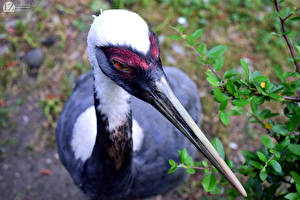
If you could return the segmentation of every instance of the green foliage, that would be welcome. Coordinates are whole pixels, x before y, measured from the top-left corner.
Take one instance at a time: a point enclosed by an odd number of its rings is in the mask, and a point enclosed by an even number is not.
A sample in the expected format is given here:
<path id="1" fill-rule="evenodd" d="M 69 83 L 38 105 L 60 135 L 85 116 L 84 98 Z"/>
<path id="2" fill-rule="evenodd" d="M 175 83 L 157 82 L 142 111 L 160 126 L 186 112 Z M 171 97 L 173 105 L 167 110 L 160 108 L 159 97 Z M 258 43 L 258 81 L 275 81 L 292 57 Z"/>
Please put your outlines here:
<path id="1" fill-rule="evenodd" d="M 197 162 L 194 162 L 193 158 L 189 155 L 186 149 L 183 149 L 178 151 L 180 162 L 179 164 L 177 163 L 173 160 L 169 160 L 170 168 L 168 172 L 170 174 L 174 173 L 175 172 L 180 168 L 184 168 L 188 174 L 193 174 L 198 170 L 204 170 L 205 174 L 204 178 L 203 178 L 201 183 L 206 192 L 210 192 L 212 194 L 220 194 L 222 188 L 220 183 L 224 180 L 219 180 L 216 178 L 216 174 L 217 170 L 213 167 L 209 167 L 209 166 L 206 161 L 202 161 L 201 163 Z M 216 138 L 215 138 L 212 143 L 215 148 L 223 159 L 225 155 L 223 146 L 220 140 Z"/>
<path id="2" fill-rule="evenodd" d="M 8 110 L 0 107 L 0 134 L 2 130 L 2 129 L 6 128 L 8 126 L 9 118 Z"/>
<path id="3" fill-rule="evenodd" d="M 242 175 L 247 176 L 247 181 L 244 186 L 248 193 L 248 199 L 300 199 L 300 140 L 299 136 L 300 122 L 300 114 L 299 99 L 296 92 L 300 90 L 300 73 L 297 72 L 297 61 L 299 66 L 300 50 L 299 42 L 294 42 L 291 44 L 296 53 L 292 59 L 287 58 L 288 62 L 296 64 L 290 71 L 284 72 L 281 66 L 277 65 L 273 66 L 273 70 L 276 77 L 264 75 L 264 71 L 256 71 L 243 59 L 240 60 L 240 65 L 224 72 L 222 77 L 218 73 L 223 69 L 224 61 L 224 55 L 226 56 L 227 47 L 224 45 L 217 45 L 210 47 L 200 40 L 203 32 L 203 28 L 198 29 L 190 34 L 186 33 L 186 28 L 180 27 L 176 27 L 177 35 L 170 36 L 173 39 L 180 40 L 184 40 L 187 47 L 191 49 L 197 56 L 201 64 L 208 67 L 206 72 L 207 80 L 212 86 L 212 94 L 216 102 L 220 104 L 219 109 L 219 116 L 220 120 L 225 126 L 229 124 L 231 116 L 247 114 L 249 122 L 258 124 L 266 131 L 260 136 L 261 148 L 253 152 L 245 150 L 242 151 L 245 161 L 243 165 L 236 169 L 231 166 L 232 161 L 226 159 L 223 146 L 219 139 L 214 139 L 212 143 L 217 151 L 233 170 L 237 170 Z M 181 151 L 179 164 L 170 163 L 173 168 L 177 168 L 182 167 L 186 169 L 200 170 L 204 169 L 205 175 L 202 181 L 202 185 L 206 192 L 213 194 L 221 194 L 224 180 L 218 180 L 215 168 L 201 163 L 200 167 L 195 165 L 195 162 L 189 156 L 188 161 L 181 159 L 183 153 Z M 274 13 L 285 23 L 292 23 L 299 20 L 299 16 L 292 16 L 298 11 L 293 5 L 291 8 L 287 6 L 278 12 L 275 9 Z M 281 37 L 286 36 L 293 38 L 293 31 L 287 30 L 284 32 L 274 34 Z M 229 189 L 227 195 L 229 199 L 234 199 L 238 194 Z M 279 105 L 280 109 L 275 111 L 269 109 L 270 105 Z M 279 7 L 292 4 L 286 4 L 281 1 Z M 278 19 L 279 24 L 274 26 L 281 28 L 282 25 Z M 177 1 L 178 5 L 183 2 Z M 235 4 L 239 4 L 238 0 Z"/>
<path id="4" fill-rule="evenodd" d="M 54 98 L 50 97 L 45 99 L 40 102 L 40 106 L 43 108 L 45 116 L 47 117 L 48 121 L 49 122 L 51 126 L 55 127 L 56 121 L 57 123 L 57 118 L 59 115 L 59 113 L 61 113 L 63 105 L 63 102 L 58 99 L 59 98 Z"/>

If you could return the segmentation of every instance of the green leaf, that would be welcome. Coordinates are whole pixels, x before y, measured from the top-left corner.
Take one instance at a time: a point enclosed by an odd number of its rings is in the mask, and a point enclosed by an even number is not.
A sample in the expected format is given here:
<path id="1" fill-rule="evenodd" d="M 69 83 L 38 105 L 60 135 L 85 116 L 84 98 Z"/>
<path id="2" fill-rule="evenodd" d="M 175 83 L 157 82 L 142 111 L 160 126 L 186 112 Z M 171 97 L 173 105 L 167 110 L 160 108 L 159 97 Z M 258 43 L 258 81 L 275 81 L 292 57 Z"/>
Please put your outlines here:
<path id="1" fill-rule="evenodd" d="M 230 93 L 228 94 L 232 94 L 233 95 L 235 91 L 235 88 L 232 80 L 227 80 L 226 85 L 225 84 L 226 90 Z"/>
<path id="2" fill-rule="evenodd" d="M 180 158 L 180 162 L 185 164 L 189 166 L 195 165 L 194 164 L 193 158 L 188 154 L 188 153 L 185 147 L 182 151 L 178 151 L 179 153 Z"/>
<path id="3" fill-rule="evenodd" d="M 219 86 L 219 80 L 216 78 L 214 78 L 208 77 L 207 80 L 211 85 L 216 87 Z"/>
<path id="4" fill-rule="evenodd" d="M 264 182 L 266 180 L 267 176 L 267 171 L 264 169 L 263 168 L 260 172 L 259 176 L 262 182 Z"/>
<path id="5" fill-rule="evenodd" d="M 281 173 L 282 171 L 281 165 L 275 160 L 271 160 L 270 163 L 273 168 L 276 172 Z"/>
<path id="6" fill-rule="evenodd" d="M 232 101 L 232 105 L 239 107 L 243 107 L 247 105 L 249 102 L 248 100 L 242 99 L 237 99 Z"/>
<path id="7" fill-rule="evenodd" d="M 241 58 L 240 62 L 242 66 L 245 73 L 246 79 L 249 80 L 249 71 L 248 64 L 242 59 Z"/>
<path id="8" fill-rule="evenodd" d="M 252 92 L 251 91 L 247 89 L 242 89 L 244 90 L 240 90 L 240 94 L 243 95 L 248 95 Z"/>
<path id="9" fill-rule="evenodd" d="M 283 197 L 289 200 L 299 200 L 300 198 L 300 194 L 298 193 L 290 193 L 286 195 Z"/>
<path id="10" fill-rule="evenodd" d="M 182 36 L 180 35 L 171 35 L 169 38 L 173 40 L 178 40 L 182 39 Z"/>
<path id="11" fill-rule="evenodd" d="M 181 33 L 183 33 L 185 29 L 185 27 L 181 26 L 175 29 L 177 30 Z"/>
<path id="12" fill-rule="evenodd" d="M 290 118 L 287 124 L 288 131 L 292 131 L 293 130 L 299 125 L 300 121 L 300 115 L 294 115 L 294 116 Z"/>
<path id="13" fill-rule="evenodd" d="M 206 45 L 207 44 L 204 43 L 200 44 L 200 45 L 196 47 L 196 51 L 202 55 L 205 55 L 207 51 Z"/>
<path id="14" fill-rule="evenodd" d="M 255 86 L 258 92 L 266 96 L 268 94 L 257 84 L 255 84 Z"/>
<path id="15" fill-rule="evenodd" d="M 289 150 L 294 154 L 298 156 L 300 156 L 300 144 L 290 144 L 288 147 Z"/>
<path id="16" fill-rule="evenodd" d="M 175 167 L 171 167 L 168 171 L 168 174 L 171 174 L 175 172 L 178 168 L 176 165 Z"/>
<path id="17" fill-rule="evenodd" d="M 282 68 L 279 66 L 275 66 L 274 68 L 276 76 L 282 81 L 280 82 L 284 82 L 284 80 L 283 73 L 284 75 Z"/>
<path id="18" fill-rule="evenodd" d="M 227 71 L 226 71 L 223 76 L 223 79 L 228 79 L 232 77 L 238 76 L 239 74 L 235 68 L 232 69 Z"/>
<path id="19" fill-rule="evenodd" d="M 251 165 L 257 169 L 262 169 L 263 167 L 264 166 L 260 163 L 256 161 L 251 161 Z"/>
<path id="20" fill-rule="evenodd" d="M 250 103 L 251 108 L 252 112 L 256 115 L 258 114 L 258 104 L 255 100 L 255 98 L 251 98 Z"/>
<path id="21" fill-rule="evenodd" d="M 217 57 L 222 55 L 226 52 L 227 48 L 225 45 L 219 45 L 215 46 L 208 51 L 207 54 L 208 57 Z"/>
<path id="22" fill-rule="evenodd" d="M 220 107 L 220 111 L 224 111 L 226 109 L 228 102 L 228 100 L 226 101 L 221 102 Z"/>
<path id="23" fill-rule="evenodd" d="M 264 146 L 268 148 L 273 148 L 274 147 L 274 143 L 273 142 L 268 136 L 264 135 L 262 135 L 261 138 L 261 140 Z"/>
<path id="24" fill-rule="evenodd" d="M 225 160 L 227 164 L 229 167 L 229 168 L 234 169 L 236 168 L 236 166 L 232 161 L 228 159 L 227 161 L 227 159 Z"/>
<path id="25" fill-rule="evenodd" d="M 223 147 L 222 143 L 218 138 L 214 138 L 212 142 L 212 144 L 221 157 L 224 159 L 225 157 L 224 147 Z"/>
<path id="26" fill-rule="evenodd" d="M 257 96 L 259 97 L 256 96 L 251 99 L 257 104 L 260 105 L 264 103 L 264 97 L 262 96 Z"/>
<path id="27" fill-rule="evenodd" d="M 290 140 L 288 139 L 289 140 L 285 140 L 281 142 L 277 145 L 276 144 L 276 149 L 280 152 L 281 152 L 287 148 L 290 144 Z"/>
<path id="28" fill-rule="evenodd" d="M 299 194 L 300 194 L 300 184 L 296 184 L 296 189 Z"/>
<path id="29" fill-rule="evenodd" d="M 170 163 L 171 167 L 173 167 L 177 166 L 176 162 L 173 160 L 169 160 L 169 165 Z"/>
<path id="30" fill-rule="evenodd" d="M 277 12 L 277 15 L 281 17 L 283 19 L 287 17 L 291 12 L 290 8 L 288 7 L 281 9 L 280 12 Z"/>
<path id="31" fill-rule="evenodd" d="M 194 162 L 194 166 L 197 167 L 201 167 L 201 163 L 199 162 Z"/>
<path id="32" fill-rule="evenodd" d="M 195 46 L 196 40 L 192 35 L 191 35 L 187 35 L 186 40 L 187 43 L 193 46 L 194 44 Z"/>
<path id="33" fill-rule="evenodd" d="M 293 179 L 296 184 L 300 184 L 300 175 L 297 173 L 293 171 L 291 172 L 290 173 Z"/>
<path id="34" fill-rule="evenodd" d="M 260 118 L 261 117 L 264 119 L 271 118 L 279 115 L 279 113 L 270 113 L 272 112 L 268 109 L 264 109 L 260 114 Z"/>
<path id="35" fill-rule="evenodd" d="M 272 130 L 276 133 L 280 134 L 284 136 L 288 134 L 288 130 L 286 129 L 285 125 L 281 124 L 282 123 L 278 123 L 272 127 Z"/>
<path id="36" fill-rule="evenodd" d="M 191 168 L 186 168 L 186 172 L 189 174 L 193 174 L 196 173 L 196 170 Z"/>
<path id="37" fill-rule="evenodd" d="M 256 155 L 252 152 L 246 150 L 242 150 L 242 154 L 247 160 L 251 160 L 256 159 Z"/>
<path id="38" fill-rule="evenodd" d="M 295 110 L 296 115 L 299 115 L 300 117 L 300 107 L 297 107 Z"/>
<path id="39" fill-rule="evenodd" d="M 294 17 L 289 20 L 295 21 L 299 21 L 300 20 L 300 16 L 296 17 Z"/>
<path id="40" fill-rule="evenodd" d="M 202 28 L 198 29 L 192 34 L 192 38 L 193 37 L 196 39 L 200 37 L 203 33 L 204 29 L 200 29 Z"/>
<path id="41" fill-rule="evenodd" d="M 203 161 L 201 162 L 204 167 L 207 167 L 208 165 L 209 164 L 205 161 Z"/>
<path id="42" fill-rule="evenodd" d="M 271 35 L 279 37 L 283 36 L 280 34 L 275 32 L 271 32 Z"/>
<path id="43" fill-rule="evenodd" d="M 266 162 L 267 160 L 266 156 L 261 152 L 259 151 L 258 150 L 257 155 L 261 161 Z"/>
<path id="44" fill-rule="evenodd" d="M 232 116 L 238 116 L 243 114 L 246 112 L 240 107 L 235 107 L 234 109 L 229 111 L 229 115 Z"/>
<path id="45" fill-rule="evenodd" d="M 274 93 L 271 93 L 267 95 L 273 99 L 280 101 L 283 101 L 285 99 L 283 97 L 279 95 Z"/>
<path id="46" fill-rule="evenodd" d="M 216 178 L 213 174 L 207 173 L 202 181 L 202 185 L 206 192 L 209 192 L 213 190 L 216 185 Z"/>
<path id="47" fill-rule="evenodd" d="M 224 125 L 228 125 L 230 120 L 230 117 L 227 112 L 223 111 L 220 111 L 219 117 L 222 122 Z"/>
<path id="48" fill-rule="evenodd" d="M 218 185 L 216 185 L 213 190 L 210 191 L 211 194 L 220 194 L 222 191 L 222 187 Z M 203 198 L 201 199 L 203 200 Z"/>
<path id="49" fill-rule="evenodd" d="M 283 90 L 284 88 L 284 86 L 283 85 L 279 85 L 271 84 L 270 87 L 269 91 L 267 92 L 272 93 L 277 93 Z"/>
<path id="50" fill-rule="evenodd" d="M 265 76 L 258 76 L 254 78 L 253 77 L 252 82 L 262 82 L 269 81 L 269 78 Z"/>
<path id="51" fill-rule="evenodd" d="M 217 71 L 218 71 L 222 68 L 224 64 L 224 60 L 222 56 L 218 57 L 217 58 L 212 66 L 214 70 L 215 69 Z"/>
<path id="52" fill-rule="evenodd" d="M 219 80 L 216 76 L 216 75 L 212 73 L 212 71 L 208 69 L 206 72 L 208 82 L 212 85 L 216 87 L 219 86 Z"/>
<path id="53" fill-rule="evenodd" d="M 300 192 L 300 175 L 297 173 L 293 171 L 290 173 L 296 185 L 296 189 L 298 192 L 299 194 Z"/>
<path id="54" fill-rule="evenodd" d="M 226 96 L 216 87 L 215 86 L 213 90 L 214 94 L 214 95 L 217 101 L 221 102 L 226 101 L 230 98 Z"/>

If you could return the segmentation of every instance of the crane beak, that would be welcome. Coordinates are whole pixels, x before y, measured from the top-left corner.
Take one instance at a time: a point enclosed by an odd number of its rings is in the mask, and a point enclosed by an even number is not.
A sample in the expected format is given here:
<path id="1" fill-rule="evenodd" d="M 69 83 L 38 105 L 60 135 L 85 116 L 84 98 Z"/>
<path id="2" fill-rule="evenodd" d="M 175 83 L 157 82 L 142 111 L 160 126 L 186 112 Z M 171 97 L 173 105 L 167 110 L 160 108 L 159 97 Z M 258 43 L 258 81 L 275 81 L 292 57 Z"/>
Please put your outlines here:
<path id="1" fill-rule="evenodd" d="M 218 170 L 241 194 L 242 196 L 246 197 L 247 193 L 237 178 L 225 162 L 220 156 L 206 137 L 179 101 L 174 94 L 167 81 L 164 75 L 159 81 L 156 81 L 154 88 L 149 92 L 150 97 L 152 100 L 152 105 L 160 112 L 182 132 L 195 146 Z"/>

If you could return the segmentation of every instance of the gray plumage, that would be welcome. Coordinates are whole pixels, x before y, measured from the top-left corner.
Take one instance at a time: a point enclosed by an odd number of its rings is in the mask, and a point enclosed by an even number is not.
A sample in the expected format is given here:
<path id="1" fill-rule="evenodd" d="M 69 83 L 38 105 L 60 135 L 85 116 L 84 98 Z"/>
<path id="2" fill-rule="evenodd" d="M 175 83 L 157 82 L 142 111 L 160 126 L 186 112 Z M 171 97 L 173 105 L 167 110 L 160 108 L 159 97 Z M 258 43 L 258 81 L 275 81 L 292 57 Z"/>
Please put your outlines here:
<path id="1" fill-rule="evenodd" d="M 132 166 L 132 185 L 128 186 L 128 193 L 123 198 L 127 199 L 138 198 L 142 198 L 164 193 L 176 187 L 186 178 L 186 174 L 182 169 L 173 174 L 168 174 L 169 165 L 168 161 L 172 159 L 179 163 L 178 150 L 186 148 L 193 157 L 196 150 L 186 137 L 185 137 L 160 113 L 149 104 L 142 101 L 131 95 L 131 103 L 132 115 L 143 129 L 144 135 L 142 146 L 138 151 L 134 152 Z M 80 77 L 70 97 L 66 103 L 58 122 L 56 131 L 58 147 L 60 158 L 62 162 L 73 178 L 75 184 L 82 188 L 84 187 L 82 180 L 85 169 L 85 164 L 80 160 L 76 160 L 71 145 L 73 127 L 79 115 L 92 105 L 94 105 L 93 90 L 93 73 L 90 71 Z M 197 88 L 194 82 L 185 74 L 181 70 L 170 67 L 165 67 L 164 69 L 171 87 L 177 97 L 199 126 L 202 117 L 200 101 Z M 119 187 L 117 182 L 115 187 Z"/>

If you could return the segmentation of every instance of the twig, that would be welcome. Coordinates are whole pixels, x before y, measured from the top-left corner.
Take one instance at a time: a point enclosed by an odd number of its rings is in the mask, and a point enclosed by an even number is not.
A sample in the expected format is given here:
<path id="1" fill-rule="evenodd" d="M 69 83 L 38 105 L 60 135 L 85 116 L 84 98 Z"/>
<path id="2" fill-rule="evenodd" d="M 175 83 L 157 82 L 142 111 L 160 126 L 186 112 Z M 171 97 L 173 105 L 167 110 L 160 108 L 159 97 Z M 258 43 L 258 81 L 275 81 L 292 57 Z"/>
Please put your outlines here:
<path id="1" fill-rule="evenodd" d="M 293 133 L 295 133 L 295 132 L 299 127 L 300 129 L 300 123 L 287 135 L 288 136 L 289 136 Z"/>
<path id="2" fill-rule="evenodd" d="M 260 123 L 267 132 L 269 135 L 271 133 L 271 129 L 267 128 L 266 125 L 267 122 L 269 124 L 267 121 L 266 124 L 263 120 L 262 120 L 257 116 L 253 113 L 248 111 L 245 111 L 258 121 L 258 123 Z"/>
<path id="3" fill-rule="evenodd" d="M 271 157 L 266 161 L 264 166 L 262 170 L 264 170 L 267 166 L 270 161 L 274 158 L 275 154 L 274 152 Z"/>
<path id="4" fill-rule="evenodd" d="M 293 13 L 289 15 L 283 19 L 285 21 L 293 15 Z M 296 9 L 295 12 L 299 11 L 300 9 L 300 7 Z"/>
<path id="5" fill-rule="evenodd" d="M 285 20 L 287 20 L 290 16 L 290 15 L 284 18 L 281 18 L 279 15 L 280 20 L 283 33 L 283 36 L 287 44 L 290 51 L 290 53 L 292 57 L 297 70 L 297 72 L 299 72 L 300 74 L 300 64 L 296 62 L 296 58 L 293 46 L 291 44 L 287 35 L 286 34 Z M 274 0 L 275 7 L 277 12 L 279 13 L 280 11 L 279 5 L 277 1 L 278 0 Z"/>
<path id="6" fill-rule="evenodd" d="M 284 99 L 290 101 L 300 102 L 300 96 L 294 97 L 287 96 L 283 96 Z"/>
<path id="7" fill-rule="evenodd" d="M 214 74 L 219 80 L 220 82 L 222 79 L 213 68 L 209 65 L 208 64 L 208 68 L 213 72 L 211 73 L 215 73 Z M 195 52 L 197 56 L 201 56 L 201 54 L 196 50 L 194 46 L 190 45 L 188 46 Z"/>
<path id="8" fill-rule="evenodd" d="M 192 166 L 188 166 L 182 163 L 181 163 L 177 166 L 180 167 L 185 168 L 189 168 L 193 169 L 202 170 L 207 169 L 203 167 Z"/>
<path id="9" fill-rule="evenodd" d="M 213 68 L 209 65 L 208 66 L 208 67 L 214 74 L 219 80 L 219 81 L 223 80 L 221 78 Z"/>

